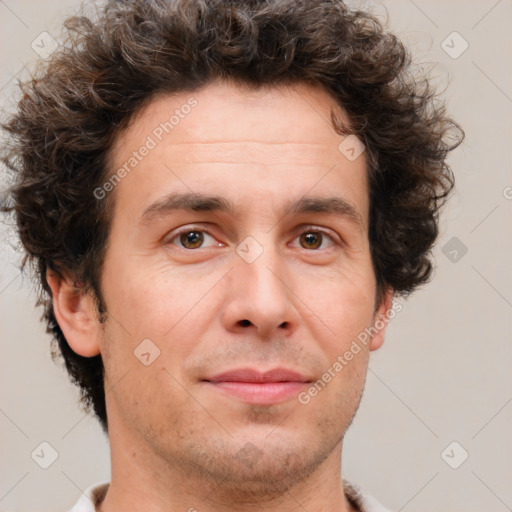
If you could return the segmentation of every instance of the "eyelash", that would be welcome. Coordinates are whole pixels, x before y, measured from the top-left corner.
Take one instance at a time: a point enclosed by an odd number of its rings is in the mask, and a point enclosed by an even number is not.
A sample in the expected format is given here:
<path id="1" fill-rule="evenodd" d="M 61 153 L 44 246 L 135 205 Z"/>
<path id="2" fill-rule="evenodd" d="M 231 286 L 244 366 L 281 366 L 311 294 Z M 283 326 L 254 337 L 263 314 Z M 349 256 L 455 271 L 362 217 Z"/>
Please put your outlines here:
<path id="1" fill-rule="evenodd" d="M 214 238 L 216 238 L 208 232 L 209 231 L 201 227 L 191 226 L 176 233 L 171 237 L 167 239 L 166 244 L 174 245 L 172 242 L 177 239 L 182 235 L 191 232 L 199 232 L 204 233 Z M 306 233 L 320 233 L 323 237 L 327 237 L 331 241 L 333 245 L 340 245 L 342 244 L 338 241 L 331 235 L 327 232 L 319 228 L 311 226 L 306 226 L 295 238 L 295 239 L 302 235 Z M 199 247 L 195 249 L 190 249 L 183 247 L 178 247 L 183 250 L 191 252 L 196 251 L 201 249 L 203 247 Z M 327 251 L 330 249 L 328 248 L 326 249 L 312 249 L 311 252 Z"/>

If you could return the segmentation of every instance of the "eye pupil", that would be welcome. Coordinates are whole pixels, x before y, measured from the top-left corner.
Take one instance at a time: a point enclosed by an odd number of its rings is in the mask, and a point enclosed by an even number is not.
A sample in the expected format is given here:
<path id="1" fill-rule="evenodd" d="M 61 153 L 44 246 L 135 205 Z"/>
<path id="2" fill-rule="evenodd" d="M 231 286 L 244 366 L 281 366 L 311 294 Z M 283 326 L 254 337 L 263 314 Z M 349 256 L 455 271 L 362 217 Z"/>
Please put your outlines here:
<path id="1" fill-rule="evenodd" d="M 180 236 L 180 240 L 184 247 L 191 248 L 196 248 L 202 244 L 203 240 L 203 233 L 198 231 L 188 231 L 190 232 L 184 233 Z"/>
<path id="2" fill-rule="evenodd" d="M 306 248 L 318 248 L 321 244 L 321 237 L 319 233 L 309 232 L 304 234 L 303 234 L 301 238 L 302 239 L 301 241 L 307 243 L 305 244 L 309 246 Z"/>

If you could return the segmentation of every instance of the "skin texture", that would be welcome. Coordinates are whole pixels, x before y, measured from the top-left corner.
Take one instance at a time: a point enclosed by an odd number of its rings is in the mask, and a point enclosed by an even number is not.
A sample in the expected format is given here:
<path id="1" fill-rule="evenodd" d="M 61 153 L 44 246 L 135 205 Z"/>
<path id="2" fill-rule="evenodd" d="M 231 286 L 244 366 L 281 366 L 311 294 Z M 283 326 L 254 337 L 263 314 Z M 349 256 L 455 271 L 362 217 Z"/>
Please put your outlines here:
<path id="1" fill-rule="evenodd" d="M 337 149 L 345 137 L 336 133 L 329 122 L 332 107 L 345 120 L 344 113 L 324 90 L 305 84 L 255 91 L 216 81 L 197 91 L 159 97 L 150 102 L 118 137 L 110 155 L 112 172 L 123 166 L 159 124 L 193 97 L 198 103 L 119 183 L 106 199 L 116 199 L 101 285 L 107 311 L 106 322 L 99 324 L 93 297 L 72 286 L 72 278 L 49 274 L 56 316 L 72 349 L 85 357 L 101 353 L 104 363 L 113 477 L 101 511 L 294 511 L 302 507 L 309 511 L 353 511 L 343 494 L 340 463 L 343 437 L 357 410 L 364 385 L 370 351 L 383 345 L 384 328 L 306 406 L 296 396 L 274 405 L 251 404 L 224 393 L 202 379 L 233 368 L 251 367 L 263 371 L 278 367 L 292 368 L 315 382 L 349 348 L 353 340 L 391 307 L 391 294 L 375 309 L 375 281 L 368 241 L 369 195 L 364 155 L 351 162 Z M 224 196 L 235 204 L 235 215 L 219 211 L 166 211 L 141 218 L 148 208 L 176 192 Z M 352 204 L 361 221 L 327 212 L 290 214 L 288 204 L 305 196 L 339 197 Z M 143 365 L 133 352 L 147 338 L 161 353 L 150 365 Z M 250 264 L 236 250 L 247 237 L 253 237 L 263 252 Z M 185 248 L 177 231 L 207 230 L 195 248 Z M 320 230 L 327 234 L 310 242 L 303 234 Z"/>

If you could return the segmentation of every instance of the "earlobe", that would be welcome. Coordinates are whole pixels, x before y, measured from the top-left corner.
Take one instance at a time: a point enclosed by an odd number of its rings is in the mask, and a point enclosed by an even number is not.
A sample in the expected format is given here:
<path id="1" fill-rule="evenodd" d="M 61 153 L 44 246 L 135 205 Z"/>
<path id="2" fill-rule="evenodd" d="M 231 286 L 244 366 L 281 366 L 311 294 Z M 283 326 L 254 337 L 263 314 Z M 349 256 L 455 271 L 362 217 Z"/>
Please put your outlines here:
<path id="1" fill-rule="evenodd" d="M 87 293 L 77 286 L 69 276 L 66 276 L 48 269 L 46 277 L 48 284 L 51 289 L 54 315 L 68 343 L 73 351 L 84 357 L 93 357 L 100 353 L 99 337 L 100 327 L 94 299 L 91 293 Z"/>
<path id="2" fill-rule="evenodd" d="M 374 317 L 373 328 L 377 330 L 376 334 L 372 338 L 369 347 L 371 351 L 379 349 L 384 343 L 386 329 L 390 319 L 390 314 L 392 307 L 393 295 L 393 290 L 389 289 L 386 293 L 381 304 L 376 312 Z"/>

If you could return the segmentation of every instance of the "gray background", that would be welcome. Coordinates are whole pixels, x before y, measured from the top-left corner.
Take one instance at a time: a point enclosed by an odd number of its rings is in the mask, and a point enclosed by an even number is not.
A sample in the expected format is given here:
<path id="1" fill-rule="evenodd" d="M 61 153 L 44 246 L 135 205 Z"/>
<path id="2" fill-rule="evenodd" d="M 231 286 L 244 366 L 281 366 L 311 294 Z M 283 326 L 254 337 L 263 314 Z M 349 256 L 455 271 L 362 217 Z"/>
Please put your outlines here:
<path id="1" fill-rule="evenodd" d="M 511 311 L 512 305 L 511 268 L 512 242 L 510 223 L 512 208 L 511 139 L 512 102 L 511 45 L 512 0 L 468 1 L 401 0 L 392 2 L 354 3 L 373 8 L 380 17 L 389 16 L 389 26 L 410 48 L 415 57 L 429 66 L 439 83 L 447 86 L 448 112 L 464 126 L 467 136 L 463 145 L 449 158 L 457 180 L 457 188 L 441 221 L 441 236 L 434 252 L 437 268 L 434 280 L 403 302 L 404 308 L 392 322 L 383 348 L 373 353 L 361 408 L 345 439 L 343 475 L 365 487 L 393 511 L 512 511 L 512 460 Z M 0 511 L 61 510 L 69 508 L 90 484 L 110 478 L 109 445 L 97 422 L 77 408 L 78 391 L 69 383 L 65 371 L 50 361 L 50 341 L 39 321 L 41 311 L 34 308 L 34 289 L 28 277 L 19 274 L 13 236 L 3 231 L 0 252 L 1 357 L 0 362 Z M 3 105 L 10 109 L 17 94 L 16 77 L 26 77 L 26 65 L 32 68 L 37 57 L 30 44 L 42 46 L 42 31 L 58 36 L 62 19 L 78 9 L 76 0 L 0 0 L 0 86 Z M 47 469 L 42 469 L 30 455 L 45 440 L 58 452 L 58 459 Z M 470 455 L 461 465 L 463 449 Z M 469 47 L 460 55 L 466 40 Z"/>

